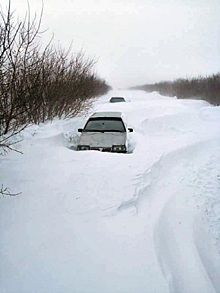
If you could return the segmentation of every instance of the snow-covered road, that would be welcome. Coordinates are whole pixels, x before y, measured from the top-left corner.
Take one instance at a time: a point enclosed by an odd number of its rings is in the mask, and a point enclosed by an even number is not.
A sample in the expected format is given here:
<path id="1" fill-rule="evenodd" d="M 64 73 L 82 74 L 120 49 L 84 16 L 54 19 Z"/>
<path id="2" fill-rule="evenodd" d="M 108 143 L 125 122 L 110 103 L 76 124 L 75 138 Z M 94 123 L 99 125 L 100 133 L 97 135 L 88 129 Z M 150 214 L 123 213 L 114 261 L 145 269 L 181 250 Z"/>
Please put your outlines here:
<path id="1" fill-rule="evenodd" d="M 94 102 L 92 111 L 122 111 L 125 115 L 128 125 L 134 128 L 134 132 L 129 134 L 130 154 L 115 154 L 92 151 L 76 152 L 74 148 L 77 137 L 77 129 L 83 126 L 89 114 L 66 121 L 58 121 L 28 128 L 22 134 L 23 141 L 18 146 L 24 155 L 13 152 L 1 157 L 1 181 L 14 192 L 22 191 L 22 195 L 2 198 L 0 206 L 0 292 L 7 293 L 54 292 L 75 293 L 132 293 L 141 292 L 154 293 L 176 292 L 199 293 L 220 292 L 220 157 L 220 107 L 214 107 L 203 101 L 185 100 L 163 97 L 156 93 L 149 94 L 139 91 L 113 91 Z M 109 98 L 116 95 L 125 97 L 130 102 L 109 104 Z"/>

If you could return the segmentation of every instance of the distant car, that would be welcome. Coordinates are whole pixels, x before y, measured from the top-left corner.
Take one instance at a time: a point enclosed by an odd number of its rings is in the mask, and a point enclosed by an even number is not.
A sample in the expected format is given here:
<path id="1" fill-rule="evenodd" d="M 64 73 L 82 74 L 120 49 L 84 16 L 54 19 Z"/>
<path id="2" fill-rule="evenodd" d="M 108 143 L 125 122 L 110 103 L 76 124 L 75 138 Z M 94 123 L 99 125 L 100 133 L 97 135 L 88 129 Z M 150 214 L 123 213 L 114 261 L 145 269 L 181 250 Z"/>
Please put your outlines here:
<path id="1" fill-rule="evenodd" d="M 108 101 L 111 103 L 123 102 L 127 102 L 126 101 L 124 97 L 110 97 L 112 98 Z"/>
<path id="2" fill-rule="evenodd" d="M 77 149 L 78 151 L 87 150 L 96 150 L 104 152 L 127 153 L 128 149 L 127 142 L 127 136 L 128 132 L 133 132 L 133 128 L 127 128 L 123 119 L 123 116 L 121 112 L 96 112 L 89 118 L 85 125 L 83 129 L 82 128 L 78 129 L 78 132 L 82 132 L 78 142 Z"/>

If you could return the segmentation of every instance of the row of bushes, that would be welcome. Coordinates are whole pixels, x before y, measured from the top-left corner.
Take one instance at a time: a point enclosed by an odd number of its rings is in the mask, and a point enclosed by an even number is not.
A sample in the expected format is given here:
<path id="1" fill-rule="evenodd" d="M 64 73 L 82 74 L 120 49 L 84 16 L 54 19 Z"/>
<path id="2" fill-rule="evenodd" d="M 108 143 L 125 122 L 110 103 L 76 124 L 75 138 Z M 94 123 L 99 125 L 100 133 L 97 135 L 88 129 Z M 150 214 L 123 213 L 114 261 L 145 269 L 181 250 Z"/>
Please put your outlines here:
<path id="1" fill-rule="evenodd" d="M 137 89 L 144 90 L 148 92 L 157 91 L 162 95 L 181 98 L 187 98 L 202 99 L 207 101 L 214 105 L 220 105 L 220 73 L 207 77 L 202 77 L 186 79 L 179 79 L 172 81 L 174 82 L 165 81 L 153 84 L 148 84 L 140 86 L 133 87 L 133 89 Z"/>
<path id="2" fill-rule="evenodd" d="M 56 117 L 63 118 L 72 117 L 89 106 L 91 99 L 107 92 L 110 88 L 106 82 L 95 74 L 94 69 L 95 61 L 87 59 L 82 51 L 76 54 L 71 54 L 70 49 L 66 51 L 59 47 L 57 48 L 50 43 L 44 48 L 39 44 L 41 17 L 31 20 L 30 9 L 24 19 L 15 21 L 15 17 L 11 10 L 11 3 L 10 0 L 6 13 L 0 10 L 0 146 L 9 146 L 8 137 L 14 135 L 29 124 L 43 122 L 47 120 L 51 120 Z"/>
<path id="3" fill-rule="evenodd" d="M 11 0 L 8 0 L 8 8 L 4 11 L 0 8 L 0 156 L 9 150 L 19 151 L 14 146 L 17 142 L 16 135 L 21 132 L 24 128 L 33 123 L 38 124 L 47 120 L 52 120 L 56 117 L 61 118 L 66 118 L 73 117 L 82 111 L 87 110 L 90 105 L 93 98 L 103 94 L 110 90 L 110 86 L 94 72 L 95 60 L 86 58 L 82 51 L 75 54 L 71 54 L 71 49 L 65 50 L 60 47 L 55 47 L 51 42 L 43 48 L 39 43 L 41 35 L 40 29 L 42 14 L 37 19 L 36 15 L 32 18 L 29 8 L 24 19 L 17 19 L 11 9 Z M 18 195 L 11 193 L 9 189 L 1 185 L 0 188 L 0 195 Z"/>

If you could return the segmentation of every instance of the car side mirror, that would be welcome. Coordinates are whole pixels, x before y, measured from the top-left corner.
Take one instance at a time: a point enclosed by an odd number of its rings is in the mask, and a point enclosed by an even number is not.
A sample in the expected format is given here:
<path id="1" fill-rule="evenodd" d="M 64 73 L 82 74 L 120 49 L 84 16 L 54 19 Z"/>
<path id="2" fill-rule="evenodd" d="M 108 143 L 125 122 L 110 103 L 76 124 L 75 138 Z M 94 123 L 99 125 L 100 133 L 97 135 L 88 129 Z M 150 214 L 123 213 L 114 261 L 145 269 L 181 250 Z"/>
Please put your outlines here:
<path id="1" fill-rule="evenodd" d="M 132 128 L 128 128 L 129 133 L 130 132 L 133 132 L 133 129 Z"/>
<path id="2" fill-rule="evenodd" d="M 82 132 L 83 130 L 84 129 L 80 128 L 79 127 L 78 132 Z"/>

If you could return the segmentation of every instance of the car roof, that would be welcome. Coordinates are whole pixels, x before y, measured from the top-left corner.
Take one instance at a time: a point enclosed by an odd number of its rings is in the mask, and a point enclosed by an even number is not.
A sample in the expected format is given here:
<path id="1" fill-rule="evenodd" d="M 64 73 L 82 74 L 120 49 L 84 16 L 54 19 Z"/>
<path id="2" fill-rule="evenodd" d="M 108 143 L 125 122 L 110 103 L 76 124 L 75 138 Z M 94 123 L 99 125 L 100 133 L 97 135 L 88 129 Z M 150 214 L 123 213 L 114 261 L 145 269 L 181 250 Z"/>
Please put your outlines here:
<path id="1" fill-rule="evenodd" d="M 92 114 L 91 118 L 102 117 L 114 117 L 121 118 L 122 116 L 122 112 L 112 112 L 108 111 L 110 112 L 97 112 L 93 113 L 93 116 Z"/>

